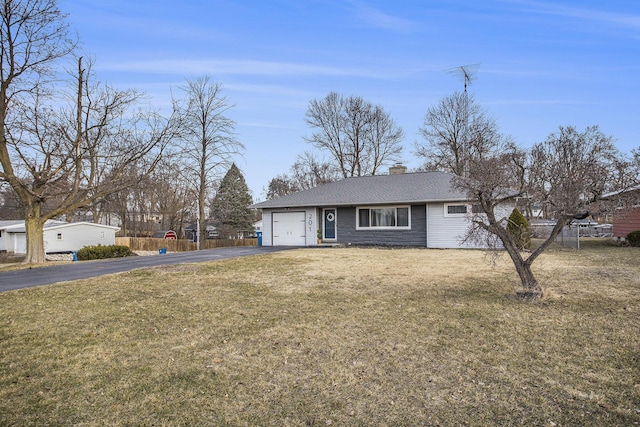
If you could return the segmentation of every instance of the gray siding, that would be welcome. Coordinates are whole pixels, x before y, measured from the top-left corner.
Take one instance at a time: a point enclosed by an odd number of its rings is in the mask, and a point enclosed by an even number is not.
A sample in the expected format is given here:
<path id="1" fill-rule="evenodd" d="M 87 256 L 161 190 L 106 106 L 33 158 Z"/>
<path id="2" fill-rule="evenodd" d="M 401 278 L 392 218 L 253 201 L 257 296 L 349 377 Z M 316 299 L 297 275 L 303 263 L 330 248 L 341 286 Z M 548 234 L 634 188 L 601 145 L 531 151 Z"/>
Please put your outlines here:
<path id="1" fill-rule="evenodd" d="M 418 246 L 427 246 L 426 235 L 426 209 L 425 205 L 411 205 L 411 230 L 356 230 L 356 207 L 342 208 L 337 208 L 337 242 L 345 244 L 351 243 L 356 244 Z"/>

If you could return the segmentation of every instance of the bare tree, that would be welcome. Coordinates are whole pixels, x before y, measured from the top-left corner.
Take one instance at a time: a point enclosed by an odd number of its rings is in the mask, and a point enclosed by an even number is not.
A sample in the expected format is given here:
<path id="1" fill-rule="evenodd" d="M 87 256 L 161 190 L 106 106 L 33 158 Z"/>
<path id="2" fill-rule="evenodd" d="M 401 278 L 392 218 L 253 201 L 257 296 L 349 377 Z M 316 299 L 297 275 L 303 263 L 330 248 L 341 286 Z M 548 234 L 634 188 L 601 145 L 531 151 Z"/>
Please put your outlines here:
<path id="1" fill-rule="evenodd" d="M 98 202 L 119 189 L 136 184 L 125 172 L 133 163 L 145 175 L 152 171 L 171 135 L 170 119 L 136 109 L 140 94 L 132 90 L 122 91 L 92 83 L 90 70 L 84 69 L 80 57 L 68 108 L 50 106 L 46 97 L 36 90 L 28 91 L 13 99 L 11 121 L 5 123 L 3 130 L 5 152 L 0 150 L 3 168 L 2 179 L 8 181 L 19 197 L 24 207 L 27 236 L 27 255 L 24 263 L 44 263 L 43 227 L 46 221 Z"/>
<path id="2" fill-rule="evenodd" d="M 504 138 L 498 131 L 495 121 L 487 116 L 479 104 L 466 92 L 457 92 L 452 95 L 442 99 L 437 106 L 429 108 L 424 120 L 424 127 L 420 129 L 422 136 L 426 139 L 426 143 L 416 143 L 416 155 L 425 159 L 426 169 L 447 171 L 460 176 L 464 176 L 471 162 L 480 160 L 492 154 Z"/>
<path id="3" fill-rule="evenodd" d="M 14 190 L 5 182 L 0 182 L 0 220 L 21 219 L 24 213 L 24 209 Z"/>
<path id="4" fill-rule="evenodd" d="M 380 106 L 375 106 L 360 97 L 351 96 L 346 98 L 336 92 L 331 92 L 322 100 L 314 100 L 310 102 L 306 115 L 306 122 L 314 131 L 311 136 L 304 138 L 313 146 L 328 153 L 341 173 L 343 177 L 370 175 L 375 175 L 384 164 L 397 162 L 402 152 L 401 142 L 404 136 L 403 131 Z"/>
<path id="5" fill-rule="evenodd" d="M 467 191 L 469 195 L 479 206 L 479 213 L 473 217 L 468 238 L 484 239 L 489 246 L 494 248 L 502 246 L 509 255 L 520 278 L 522 290 L 519 294 L 526 298 L 540 298 L 543 294 L 543 287 L 536 279 L 531 269 L 533 263 L 555 239 L 563 228 L 574 220 L 586 218 L 607 187 L 612 178 L 612 166 L 619 156 L 611 137 L 605 136 L 595 125 L 580 133 L 574 127 L 560 127 L 559 132 L 549 135 L 545 142 L 537 144 L 532 148 L 529 166 L 530 179 L 524 191 L 535 200 L 545 204 L 556 222 L 547 240 L 530 253 L 522 252 L 512 234 L 507 230 L 508 212 L 503 209 L 504 204 L 522 193 L 508 188 L 503 184 L 511 182 L 513 156 L 501 153 L 473 161 L 471 178 L 458 177 L 455 181 L 456 186 Z"/>
<path id="6" fill-rule="evenodd" d="M 298 191 L 290 177 L 286 174 L 282 174 L 277 176 L 269 181 L 268 187 L 265 193 L 266 195 L 266 199 L 269 200 L 287 195 Z"/>
<path id="7" fill-rule="evenodd" d="M 339 170 L 331 163 L 320 159 L 311 152 L 307 151 L 298 156 L 296 162 L 290 167 L 290 174 L 282 174 L 272 179 L 269 184 L 266 194 L 267 199 L 279 197 L 295 192 L 308 189 L 331 182 L 339 180 L 342 176 Z"/>
<path id="8" fill-rule="evenodd" d="M 64 15 L 59 11 L 54 0 L 13 1 L 5 0 L 0 11 L 0 80 L 0 166 L 0 180 L 7 182 L 11 187 L 21 202 L 28 207 L 34 197 L 24 176 L 14 163 L 20 160 L 20 152 L 11 151 L 10 132 L 13 126 L 15 105 L 20 102 L 21 97 L 37 97 L 47 92 L 47 81 L 53 74 L 52 68 L 57 61 L 71 53 L 75 47 L 75 42 L 68 37 L 68 26 L 64 19 Z"/>
<path id="9" fill-rule="evenodd" d="M 292 166 L 290 170 L 293 182 L 298 191 L 313 188 L 327 183 L 336 181 L 340 179 L 341 175 L 340 171 L 331 163 L 320 158 L 308 151 L 302 154 L 297 156 L 296 162 Z"/>
<path id="10" fill-rule="evenodd" d="M 210 195 L 214 182 L 220 178 L 233 163 L 233 156 L 243 153 L 244 145 L 236 139 L 234 132 L 235 122 L 226 115 L 233 106 L 228 99 L 222 95 L 222 85 L 218 82 L 212 82 L 209 76 L 187 81 L 186 85 L 179 87 L 186 99 L 175 101 L 181 116 L 183 129 L 183 144 L 179 147 L 181 156 L 187 168 L 184 176 L 195 190 L 198 207 L 199 233 L 199 243 L 203 242 L 206 238 L 206 228 L 205 217 L 206 201 L 210 199 Z"/>
<path id="11" fill-rule="evenodd" d="M 159 213 L 160 218 L 159 220 L 160 228 L 165 230 L 169 229 L 174 230 L 182 237 L 184 236 L 183 226 L 185 222 L 192 219 L 193 190 L 185 180 L 175 179 L 184 173 L 182 169 L 183 165 L 165 157 L 154 171 L 151 177 L 150 185 L 155 205 L 154 209 Z"/>

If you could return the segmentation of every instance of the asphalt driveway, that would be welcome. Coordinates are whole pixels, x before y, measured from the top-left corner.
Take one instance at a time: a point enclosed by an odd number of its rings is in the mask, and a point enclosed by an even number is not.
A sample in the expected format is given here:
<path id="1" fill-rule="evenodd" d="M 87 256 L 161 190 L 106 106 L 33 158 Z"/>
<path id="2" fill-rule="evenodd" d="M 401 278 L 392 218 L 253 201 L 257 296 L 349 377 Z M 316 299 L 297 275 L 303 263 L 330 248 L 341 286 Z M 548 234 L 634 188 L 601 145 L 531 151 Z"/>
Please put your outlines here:
<path id="1" fill-rule="evenodd" d="M 293 248 L 289 247 L 261 247 L 249 246 L 247 247 L 234 247 L 195 251 L 174 253 L 152 256 L 136 256 L 114 259 L 56 265 L 27 269 L 23 269 L 4 272 L 0 272 L 0 292 L 55 283 L 89 278 L 108 274 L 128 271 L 141 268 L 209 261 L 276 252 Z"/>

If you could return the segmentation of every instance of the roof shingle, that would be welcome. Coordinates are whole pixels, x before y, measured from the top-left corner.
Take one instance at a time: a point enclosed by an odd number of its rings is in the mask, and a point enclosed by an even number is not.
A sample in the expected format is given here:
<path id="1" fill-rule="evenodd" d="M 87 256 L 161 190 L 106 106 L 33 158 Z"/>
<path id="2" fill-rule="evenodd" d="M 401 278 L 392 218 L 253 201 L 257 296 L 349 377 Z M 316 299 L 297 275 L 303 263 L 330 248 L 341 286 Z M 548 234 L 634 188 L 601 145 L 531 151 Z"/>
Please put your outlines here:
<path id="1" fill-rule="evenodd" d="M 454 201 L 463 201 L 469 199 L 464 192 L 453 187 L 452 182 L 454 175 L 443 172 L 416 172 L 411 173 L 357 177 L 348 178 L 284 196 L 252 205 L 253 208 L 273 208 L 323 206 L 342 206 L 365 205 L 399 204 Z"/>

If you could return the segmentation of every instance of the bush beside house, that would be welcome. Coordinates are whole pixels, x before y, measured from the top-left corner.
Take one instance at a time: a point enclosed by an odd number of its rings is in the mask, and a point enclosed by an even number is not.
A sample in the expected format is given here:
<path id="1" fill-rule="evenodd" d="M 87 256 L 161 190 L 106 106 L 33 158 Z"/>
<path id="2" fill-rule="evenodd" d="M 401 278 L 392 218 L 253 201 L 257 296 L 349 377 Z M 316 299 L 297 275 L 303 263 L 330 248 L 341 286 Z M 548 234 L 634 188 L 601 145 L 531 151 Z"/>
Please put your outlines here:
<path id="1" fill-rule="evenodd" d="M 97 246 L 87 246 L 77 251 L 77 259 L 80 261 L 102 259 L 114 258 L 131 256 L 133 254 L 128 246 L 113 245 L 105 246 L 99 245 Z"/>

